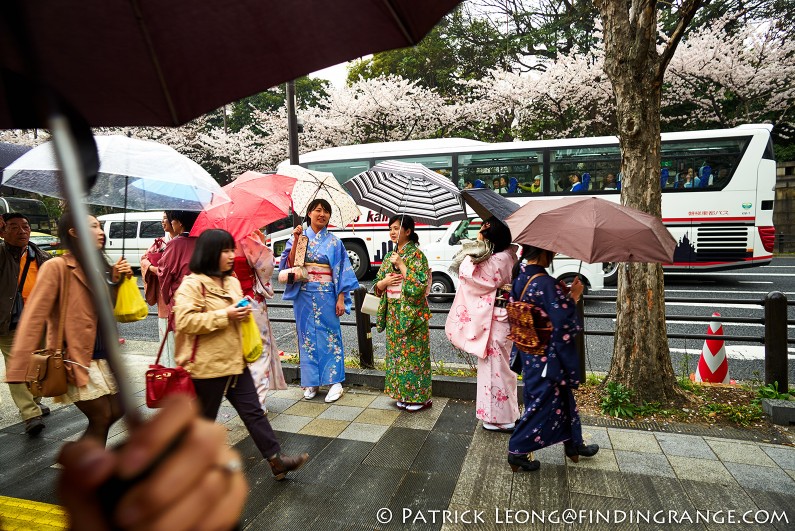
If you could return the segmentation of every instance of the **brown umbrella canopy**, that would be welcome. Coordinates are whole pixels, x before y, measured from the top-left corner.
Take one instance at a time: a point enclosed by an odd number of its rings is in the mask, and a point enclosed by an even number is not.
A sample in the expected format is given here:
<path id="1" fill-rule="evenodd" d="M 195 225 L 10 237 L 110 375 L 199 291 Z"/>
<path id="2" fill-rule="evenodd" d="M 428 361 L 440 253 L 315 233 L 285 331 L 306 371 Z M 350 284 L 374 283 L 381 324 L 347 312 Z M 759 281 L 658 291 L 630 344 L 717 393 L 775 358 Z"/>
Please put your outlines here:
<path id="1" fill-rule="evenodd" d="M 676 242 L 659 218 L 603 199 L 588 197 L 570 197 L 551 200 L 532 200 L 513 213 L 506 222 L 516 243 L 521 243 L 561 253 L 590 263 L 607 262 L 651 262 L 672 263 Z"/>
<path id="2" fill-rule="evenodd" d="M 93 126 L 143 126 L 178 125 L 233 101 L 325 67 L 370 53 L 416 44 L 459 0 L 47 0 L 23 1 L 3 0 L 0 14 L 0 128 L 46 127 L 42 117 L 36 115 L 29 52 L 35 59 L 39 77 Z"/>

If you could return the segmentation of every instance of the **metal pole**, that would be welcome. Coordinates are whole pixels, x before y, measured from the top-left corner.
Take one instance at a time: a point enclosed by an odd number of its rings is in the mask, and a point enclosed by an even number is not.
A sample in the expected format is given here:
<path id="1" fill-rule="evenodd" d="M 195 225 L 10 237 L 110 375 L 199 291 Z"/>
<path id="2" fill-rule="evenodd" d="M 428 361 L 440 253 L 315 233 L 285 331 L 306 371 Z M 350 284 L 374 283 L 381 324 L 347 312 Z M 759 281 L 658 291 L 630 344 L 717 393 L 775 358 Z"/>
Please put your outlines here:
<path id="1" fill-rule="evenodd" d="M 49 118 L 49 127 L 52 134 L 52 139 L 59 165 L 63 173 L 63 191 L 72 211 L 80 249 L 88 264 L 81 264 L 87 277 L 98 319 L 98 334 L 101 330 L 107 351 L 107 357 L 117 381 L 120 401 L 128 424 L 131 428 L 141 423 L 141 419 L 130 383 L 128 374 L 119 350 L 118 333 L 108 287 L 100 257 L 96 247 L 96 240 L 91 234 L 88 223 L 89 213 L 83 200 L 86 194 L 83 177 L 84 172 L 75 141 L 70 130 L 67 118 L 57 112 Z"/>
<path id="2" fill-rule="evenodd" d="M 367 291 L 366 287 L 358 287 L 354 292 L 354 300 L 355 316 L 359 349 L 360 363 L 363 368 L 374 369 L 374 359 L 370 316 L 360 311 Z"/>
<path id="3" fill-rule="evenodd" d="M 788 388 L 788 360 L 787 337 L 787 299 L 783 293 L 775 291 L 768 294 L 764 299 L 765 317 L 765 384 L 771 384 L 778 381 L 778 389 L 785 392 Z"/>
<path id="4" fill-rule="evenodd" d="M 289 155 L 290 164 L 296 165 L 299 164 L 298 141 L 298 129 L 296 112 L 295 89 L 295 84 L 293 80 L 286 83 L 286 98 L 288 121 Z"/>

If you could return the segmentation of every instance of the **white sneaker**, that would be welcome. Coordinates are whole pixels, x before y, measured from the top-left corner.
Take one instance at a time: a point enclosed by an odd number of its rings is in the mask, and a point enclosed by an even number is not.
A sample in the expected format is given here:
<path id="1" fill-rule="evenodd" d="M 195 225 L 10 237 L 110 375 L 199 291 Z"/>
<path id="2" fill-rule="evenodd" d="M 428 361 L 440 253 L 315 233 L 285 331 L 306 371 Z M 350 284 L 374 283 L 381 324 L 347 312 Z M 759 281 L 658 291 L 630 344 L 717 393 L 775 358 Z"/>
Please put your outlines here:
<path id="1" fill-rule="evenodd" d="M 304 397 L 306 400 L 310 400 L 314 398 L 316 396 L 318 389 L 318 387 L 306 387 L 304 391 Z"/>
<path id="2" fill-rule="evenodd" d="M 336 383 L 330 388 L 325 400 L 326 403 L 331 403 L 337 401 L 342 396 L 344 391 L 342 386 L 340 383 Z"/>

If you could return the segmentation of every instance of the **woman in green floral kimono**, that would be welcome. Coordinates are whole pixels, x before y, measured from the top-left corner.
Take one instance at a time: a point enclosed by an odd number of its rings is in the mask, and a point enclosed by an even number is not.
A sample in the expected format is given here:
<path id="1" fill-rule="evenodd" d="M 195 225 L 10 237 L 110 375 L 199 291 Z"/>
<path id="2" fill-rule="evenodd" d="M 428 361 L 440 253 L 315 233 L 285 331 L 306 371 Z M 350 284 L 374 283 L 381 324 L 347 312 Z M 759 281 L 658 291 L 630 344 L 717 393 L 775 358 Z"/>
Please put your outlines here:
<path id="1" fill-rule="evenodd" d="M 376 277 L 375 292 L 381 299 L 376 320 L 378 332 L 386 330 L 386 359 L 385 392 L 397 401 L 396 407 L 414 412 L 431 406 L 431 370 L 428 322 L 431 316 L 426 297 L 430 274 L 427 259 L 419 249 L 414 220 L 408 216 L 393 216 L 389 222 L 390 238 L 396 245 L 396 249 L 387 254 Z"/>

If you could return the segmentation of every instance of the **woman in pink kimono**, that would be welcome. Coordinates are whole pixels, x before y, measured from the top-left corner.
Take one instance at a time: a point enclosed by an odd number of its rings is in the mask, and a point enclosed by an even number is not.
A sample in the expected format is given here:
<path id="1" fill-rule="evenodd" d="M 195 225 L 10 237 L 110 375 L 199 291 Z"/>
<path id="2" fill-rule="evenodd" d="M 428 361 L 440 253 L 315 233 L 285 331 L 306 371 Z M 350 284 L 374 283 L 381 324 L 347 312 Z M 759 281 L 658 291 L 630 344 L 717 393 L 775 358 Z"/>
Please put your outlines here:
<path id="1" fill-rule="evenodd" d="M 483 223 L 476 242 L 465 243 L 463 248 L 454 259 L 450 269 L 459 275 L 459 286 L 446 322 L 445 331 L 453 346 L 478 357 L 476 417 L 483 421 L 483 428 L 491 431 L 512 432 L 519 414 L 517 395 L 517 375 L 510 370 L 509 361 L 512 344 L 507 338 L 509 331 L 504 297 L 497 299 L 504 289 L 510 290 L 513 267 L 517 260 L 509 229 L 494 216 Z"/>
<path id="2" fill-rule="evenodd" d="M 274 256 L 272 250 L 264 243 L 265 235 L 258 230 L 237 243 L 234 270 L 235 274 L 240 282 L 244 295 L 249 296 L 257 302 L 253 309 L 252 314 L 259 328 L 263 346 L 263 352 L 259 359 L 248 365 L 263 411 L 267 414 L 266 401 L 268 390 L 283 390 L 287 389 L 279 355 L 268 314 L 266 300 L 273 298 L 274 292 L 271 283 L 271 277 L 274 270 Z"/>

